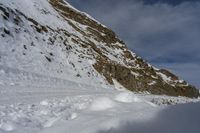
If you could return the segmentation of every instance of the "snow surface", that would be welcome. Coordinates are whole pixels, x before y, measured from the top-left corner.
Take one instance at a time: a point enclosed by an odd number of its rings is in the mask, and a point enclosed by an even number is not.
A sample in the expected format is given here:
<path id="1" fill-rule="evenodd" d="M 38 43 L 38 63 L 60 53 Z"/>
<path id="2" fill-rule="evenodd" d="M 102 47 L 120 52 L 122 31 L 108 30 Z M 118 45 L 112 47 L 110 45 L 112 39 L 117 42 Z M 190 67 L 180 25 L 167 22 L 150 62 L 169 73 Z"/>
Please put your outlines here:
<path id="1" fill-rule="evenodd" d="M 117 104 L 110 99 L 111 98 L 106 97 L 103 97 L 95 99 L 91 105 L 90 109 L 94 111 L 101 111 L 106 110 L 112 108 L 114 108 L 116 105 Z"/>
<path id="2" fill-rule="evenodd" d="M 41 75 L 3 67 L 1 67 L 0 74 L 0 82 L 2 83 L 0 86 L 0 133 L 6 133 L 10 132 L 17 133 L 64 133 L 68 132 L 73 133 L 94 133 L 101 130 L 108 130 L 112 128 L 118 127 L 123 123 L 135 121 L 139 122 L 151 120 L 157 116 L 159 112 L 166 108 L 168 103 L 174 104 L 192 102 L 197 102 L 197 100 L 181 97 L 156 96 L 144 94 L 137 94 L 124 90 L 117 90 L 114 88 L 104 88 L 100 86 L 94 86 L 86 84 L 69 81 L 52 77 L 48 77 Z"/>
<path id="3" fill-rule="evenodd" d="M 158 113 L 158 114 L 154 119 L 141 122 L 133 121 L 121 124 L 119 127 L 110 129 L 108 130 L 102 130 L 97 133 L 134 133 L 132 132 L 139 133 L 199 133 L 200 129 L 199 123 L 200 121 L 199 111 L 200 109 L 200 103 L 195 103 L 197 104 L 191 103 L 189 104 L 179 105 L 175 106 L 171 106 L 165 109 Z"/>
<path id="4" fill-rule="evenodd" d="M 68 132 L 73 133 L 94 133 L 102 129 L 106 130 L 111 128 L 118 127 L 121 123 L 131 121 L 143 121 L 150 120 L 155 117 L 158 113 L 165 108 L 168 103 L 174 104 L 199 101 L 196 98 L 196 100 L 180 97 L 157 96 L 144 94 L 137 94 L 124 90 L 117 90 L 114 88 L 104 88 L 100 86 L 94 86 L 86 84 L 69 81 L 52 77 L 48 77 L 37 74 L 25 72 L 20 70 L 1 67 L 0 72 L 0 82 L 2 83 L 0 86 L 0 133 L 14 132 L 15 133 L 64 133 Z"/>
<path id="5" fill-rule="evenodd" d="M 118 94 L 115 98 L 116 101 L 127 103 L 136 102 L 141 102 L 141 100 L 135 95 L 131 92 L 125 92 Z"/>

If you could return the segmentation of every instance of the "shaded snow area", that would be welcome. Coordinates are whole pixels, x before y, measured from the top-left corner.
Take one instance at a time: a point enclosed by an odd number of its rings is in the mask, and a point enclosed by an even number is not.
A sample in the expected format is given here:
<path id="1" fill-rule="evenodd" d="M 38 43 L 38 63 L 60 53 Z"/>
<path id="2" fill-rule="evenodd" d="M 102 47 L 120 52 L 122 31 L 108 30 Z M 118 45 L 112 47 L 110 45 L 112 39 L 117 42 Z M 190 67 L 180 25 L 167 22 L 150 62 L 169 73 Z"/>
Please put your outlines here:
<path id="1" fill-rule="evenodd" d="M 199 122 L 200 124 L 200 118 L 199 114 L 200 108 L 200 103 L 195 103 L 197 104 L 191 103 L 190 104 L 186 104 L 174 106 L 171 106 L 163 110 L 156 115 L 156 117 L 150 120 L 140 122 L 136 121 L 125 123 L 121 125 L 117 128 L 113 128 L 106 131 L 99 131 L 99 133 L 147 133 L 199 133 L 200 129 Z"/>

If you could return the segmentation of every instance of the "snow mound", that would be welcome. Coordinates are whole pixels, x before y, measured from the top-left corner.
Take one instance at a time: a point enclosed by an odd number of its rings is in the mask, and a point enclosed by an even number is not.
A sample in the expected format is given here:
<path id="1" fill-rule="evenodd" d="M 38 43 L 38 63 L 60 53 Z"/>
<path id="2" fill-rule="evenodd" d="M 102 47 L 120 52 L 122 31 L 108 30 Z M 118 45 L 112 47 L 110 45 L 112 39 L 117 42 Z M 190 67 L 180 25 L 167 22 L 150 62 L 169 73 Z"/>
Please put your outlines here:
<path id="1" fill-rule="evenodd" d="M 78 114 L 76 113 L 72 113 L 70 119 L 72 120 L 77 118 L 78 116 Z"/>
<path id="2" fill-rule="evenodd" d="M 0 125 L 0 129 L 1 129 L 8 132 L 13 131 L 14 128 L 12 124 L 10 123 L 5 123 Z"/>
<path id="3" fill-rule="evenodd" d="M 97 98 L 97 99 L 93 101 L 90 107 L 91 110 L 96 111 L 101 111 L 106 110 L 112 108 L 116 106 L 116 103 L 109 98 L 105 97 L 100 97 L 102 98 Z"/>
<path id="4" fill-rule="evenodd" d="M 116 94 L 115 100 L 119 102 L 127 103 L 136 102 L 141 102 L 142 100 L 135 96 L 133 93 L 129 92 L 123 92 L 121 93 L 117 95 Z"/>
<path id="5" fill-rule="evenodd" d="M 48 101 L 44 101 L 40 102 L 40 105 L 47 106 L 48 105 Z"/>

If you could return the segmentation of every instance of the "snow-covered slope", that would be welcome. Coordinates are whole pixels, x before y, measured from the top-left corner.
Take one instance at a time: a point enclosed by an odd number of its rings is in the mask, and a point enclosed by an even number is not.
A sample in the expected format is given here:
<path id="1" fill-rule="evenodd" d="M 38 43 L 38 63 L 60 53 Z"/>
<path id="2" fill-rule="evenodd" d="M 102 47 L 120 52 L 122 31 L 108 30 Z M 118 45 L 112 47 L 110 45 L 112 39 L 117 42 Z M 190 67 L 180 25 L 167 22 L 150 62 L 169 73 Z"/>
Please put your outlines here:
<path id="1" fill-rule="evenodd" d="M 164 94 L 176 96 L 180 96 L 197 97 L 199 93 L 193 86 L 189 85 L 184 81 L 167 71 L 156 69 L 130 51 L 128 49 L 122 41 L 112 31 L 101 24 L 88 15 L 77 10 L 63 0 L 2 0 L 0 3 L 0 38 L 1 42 L 0 49 L 0 65 L 4 67 L 47 76 L 58 78 L 100 86 L 114 85 L 115 81 L 116 81 L 124 87 L 133 91 L 146 91 L 155 94 Z"/>
<path id="2" fill-rule="evenodd" d="M 76 50 L 80 49 L 76 43 L 72 42 L 73 37 L 68 37 L 72 34 L 76 35 L 81 37 L 81 35 L 60 16 L 58 14 L 46 0 L 26 0 L 8 1 L 4 0 L 6 1 L 1 1 L 1 35 L 0 64 L 3 66 L 28 72 L 37 73 L 48 76 L 66 79 L 73 79 L 77 80 L 82 79 L 77 75 L 84 75 L 84 81 L 94 81 L 91 83 L 98 81 L 99 82 L 104 81 L 100 77 L 94 70 L 91 66 L 92 60 L 87 59 L 83 59 L 79 57 L 81 53 L 76 53 Z M 93 76 L 89 77 L 88 72 Z"/>

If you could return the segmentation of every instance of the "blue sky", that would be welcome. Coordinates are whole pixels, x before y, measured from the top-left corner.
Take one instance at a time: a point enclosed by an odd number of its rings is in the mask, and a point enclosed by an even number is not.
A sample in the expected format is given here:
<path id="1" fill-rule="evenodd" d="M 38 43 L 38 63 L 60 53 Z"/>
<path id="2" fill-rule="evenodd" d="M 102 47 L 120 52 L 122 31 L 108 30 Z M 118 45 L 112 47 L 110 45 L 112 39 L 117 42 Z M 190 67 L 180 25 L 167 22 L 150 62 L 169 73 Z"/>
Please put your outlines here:
<path id="1" fill-rule="evenodd" d="M 80 10 L 85 12 L 89 14 L 99 21 L 107 26 L 116 32 L 120 38 L 124 41 L 131 50 L 150 62 L 152 64 L 161 68 L 167 68 L 192 84 L 200 88 L 200 20 L 200 0 L 66 0 Z"/>

